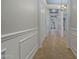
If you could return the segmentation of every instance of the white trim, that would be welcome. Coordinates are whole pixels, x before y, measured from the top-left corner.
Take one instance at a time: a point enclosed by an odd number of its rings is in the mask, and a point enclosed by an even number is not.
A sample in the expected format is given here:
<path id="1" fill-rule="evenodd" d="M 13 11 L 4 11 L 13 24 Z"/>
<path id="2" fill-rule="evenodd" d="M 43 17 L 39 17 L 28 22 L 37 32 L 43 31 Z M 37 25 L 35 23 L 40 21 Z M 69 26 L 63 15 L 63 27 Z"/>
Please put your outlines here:
<path id="1" fill-rule="evenodd" d="M 33 59 L 33 57 L 37 51 L 38 50 L 36 46 L 35 49 L 34 47 L 28 55 L 27 55 L 25 59 Z"/>
<path id="2" fill-rule="evenodd" d="M 5 52 L 7 49 L 5 48 L 6 49 L 2 49 L 1 53 Z"/>
<path id="3" fill-rule="evenodd" d="M 71 26 L 71 34 L 72 38 L 71 36 L 72 39 L 77 39 L 77 28 L 72 28 Z M 72 48 L 71 46 L 71 49 L 74 55 L 77 57 L 77 49 L 76 48 Z M 74 37 L 73 38 L 73 36 L 74 36 Z"/>
<path id="4" fill-rule="evenodd" d="M 35 30 L 37 28 L 31 28 L 33 29 L 29 29 L 20 31 L 7 34 L 1 36 L 1 38 L 4 38 L 12 35 L 19 34 L 25 32 L 32 31 L 30 30 Z"/>
<path id="5" fill-rule="evenodd" d="M 8 55 L 6 53 L 7 49 L 5 48 L 6 49 L 2 49 L 1 54 L 1 59 L 4 59 L 2 58 L 6 59 L 6 55 Z"/>
<path id="6" fill-rule="evenodd" d="M 20 36 L 32 31 L 36 31 L 38 29 L 36 28 L 31 28 L 33 29 L 29 29 L 20 31 L 7 34 L 1 36 L 2 42 L 3 42 L 7 40 L 12 39 L 16 37 Z"/>
<path id="7" fill-rule="evenodd" d="M 77 57 L 77 53 L 76 49 L 71 48 L 72 51 L 75 56 Z"/>
<path id="8" fill-rule="evenodd" d="M 71 35 L 77 37 L 77 32 L 75 31 L 71 31 Z"/>
<path id="9" fill-rule="evenodd" d="M 73 28 L 71 27 L 72 32 L 73 31 L 77 31 L 77 28 Z"/>
<path id="10" fill-rule="evenodd" d="M 43 43 L 44 41 L 47 36 L 46 34 L 45 37 L 44 35 L 41 39 L 40 46 L 39 48 L 42 48 L 43 47 Z"/>
<path id="11" fill-rule="evenodd" d="M 20 40 L 19 43 L 22 43 L 31 38 L 35 35 L 37 34 L 37 32 L 29 36 L 24 38 L 25 39 Z"/>
<path id="12" fill-rule="evenodd" d="M 60 9 L 60 5 L 58 4 L 50 4 L 45 7 L 49 8 L 53 8 Z"/>
<path id="13" fill-rule="evenodd" d="M 37 35 L 38 32 L 36 30 L 34 33 L 26 37 L 18 42 L 19 44 L 19 58 L 21 59 L 21 44 L 25 42 L 27 41 L 25 40 L 31 40 L 29 39 Z M 27 56 L 28 59 L 30 58 L 28 58 L 31 54 L 32 56 L 33 51 L 37 48 L 36 47 L 31 50 L 34 50 L 30 52 Z"/>
<path id="14" fill-rule="evenodd" d="M 77 52 L 77 49 L 74 48 L 75 52 Z"/>

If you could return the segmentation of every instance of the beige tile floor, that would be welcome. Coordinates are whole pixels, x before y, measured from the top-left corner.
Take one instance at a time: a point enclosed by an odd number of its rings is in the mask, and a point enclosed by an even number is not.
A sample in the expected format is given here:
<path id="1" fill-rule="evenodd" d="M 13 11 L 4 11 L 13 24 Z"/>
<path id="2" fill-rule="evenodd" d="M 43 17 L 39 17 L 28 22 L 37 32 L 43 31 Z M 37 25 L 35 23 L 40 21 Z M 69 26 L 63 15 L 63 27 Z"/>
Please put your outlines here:
<path id="1" fill-rule="evenodd" d="M 66 44 L 65 37 L 61 38 L 60 36 L 56 35 L 50 35 L 49 33 L 49 35 L 45 40 L 43 43 L 43 47 L 38 49 L 38 50 L 34 57 L 32 58 L 35 59 L 76 59 L 71 50 L 67 48 Z"/>

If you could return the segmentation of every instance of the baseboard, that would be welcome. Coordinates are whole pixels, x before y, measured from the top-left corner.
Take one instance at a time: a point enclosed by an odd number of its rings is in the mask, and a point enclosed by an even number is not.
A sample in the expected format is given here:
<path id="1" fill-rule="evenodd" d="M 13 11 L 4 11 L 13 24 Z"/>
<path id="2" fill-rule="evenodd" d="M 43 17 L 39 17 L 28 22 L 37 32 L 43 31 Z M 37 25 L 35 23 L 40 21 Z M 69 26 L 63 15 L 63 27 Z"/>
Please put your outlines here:
<path id="1" fill-rule="evenodd" d="M 42 48 L 43 47 L 43 43 L 44 41 L 47 37 L 48 36 L 44 36 L 42 39 L 41 44 L 40 42 L 40 47 L 38 48 Z"/>
<path id="2" fill-rule="evenodd" d="M 33 58 L 36 53 L 38 49 L 36 46 L 35 48 L 33 48 L 31 52 L 27 55 L 25 59 L 33 59 Z"/>
<path id="3" fill-rule="evenodd" d="M 77 56 L 77 52 L 72 48 L 70 48 L 73 53 L 76 58 Z"/>

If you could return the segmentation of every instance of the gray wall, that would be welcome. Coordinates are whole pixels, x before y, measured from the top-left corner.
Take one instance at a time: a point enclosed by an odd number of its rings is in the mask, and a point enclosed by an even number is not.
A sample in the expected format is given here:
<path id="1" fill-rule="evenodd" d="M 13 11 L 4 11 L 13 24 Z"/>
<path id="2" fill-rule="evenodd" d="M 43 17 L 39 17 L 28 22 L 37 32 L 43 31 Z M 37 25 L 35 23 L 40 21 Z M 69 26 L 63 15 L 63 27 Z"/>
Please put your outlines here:
<path id="1" fill-rule="evenodd" d="M 71 0 L 71 4 L 70 8 L 71 12 L 70 10 L 71 15 L 70 20 L 70 26 L 76 28 L 77 28 L 77 0 Z"/>
<path id="2" fill-rule="evenodd" d="M 69 22 L 68 26 L 69 30 L 68 31 L 68 43 L 69 45 L 68 44 L 69 48 L 71 48 L 75 56 L 77 56 L 77 7 L 76 3 L 77 5 L 77 0 L 70 0 L 70 18 L 68 24 Z"/>
<path id="3" fill-rule="evenodd" d="M 38 49 L 38 41 L 39 43 L 38 38 L 38 31 L 37 24 L 38 18 L 37 20 L 38 13 L 37 15 L 38 11 L 37 12 L 38 7 L 37 9 L 38 3 L 37 5 L 38 0 L 3 0 L 1 1 L 2 3 L 2 9 L 1 13 L 2 11 L 1 15 L 2 19 L 1 20 L 1 30 L 2 34 L 1 39 L 1 59 L 33 59 L 33 57 Z"/>
<path id="4" fill-rule="evenodd" d="M 1 6 L 2 12 L 1 10 L 2 14 L 1 12 L 1 19 L 2 17 L 1 22 L 1 31 L 2 35 L 5 34 L 11 33 L 19 31 L 28 29 L 32 28 L 37 27 L 37 1 L 35 0 L 2 0 L 1 2 Z"/>

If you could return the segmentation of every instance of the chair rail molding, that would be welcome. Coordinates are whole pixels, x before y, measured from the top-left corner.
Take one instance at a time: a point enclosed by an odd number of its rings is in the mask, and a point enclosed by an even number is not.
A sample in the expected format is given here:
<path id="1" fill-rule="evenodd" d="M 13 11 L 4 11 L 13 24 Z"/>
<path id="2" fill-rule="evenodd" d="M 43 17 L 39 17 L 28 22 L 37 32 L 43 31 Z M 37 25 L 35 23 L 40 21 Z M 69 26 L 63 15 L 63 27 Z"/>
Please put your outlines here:
<path id="1" fill-rule="evenodd" d="M 30 29 L 19 31 L 7 34 L 1 36 L 1 40 L 2 38 L 1 42 L 7 41 L 8 40 L 13 39 L 19 36 L 21 36 L 33 31 L 37 31 L 37 28 L 34 28 Z"/>

